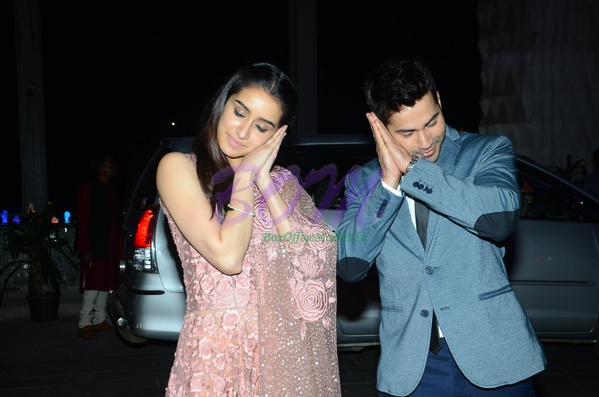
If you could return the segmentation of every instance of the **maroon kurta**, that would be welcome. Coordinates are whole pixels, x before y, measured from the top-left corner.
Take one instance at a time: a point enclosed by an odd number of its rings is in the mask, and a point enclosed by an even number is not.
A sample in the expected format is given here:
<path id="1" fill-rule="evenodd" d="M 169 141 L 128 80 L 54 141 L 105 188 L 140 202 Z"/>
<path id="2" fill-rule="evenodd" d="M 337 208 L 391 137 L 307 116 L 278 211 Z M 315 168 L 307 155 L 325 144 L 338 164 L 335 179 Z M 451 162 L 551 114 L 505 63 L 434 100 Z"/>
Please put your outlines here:
<path id="1" fill-rule="evenodd" d="M 83 260 L 84 256 L 92 253 L 92 202 L 94 185 L 89 183 L 81 186 L 78 196 L 77 227 L 76 250 L 82 259 L 80 275 L 80 290 L 115 290 L 118 285 L 118 266 L 121 255 L 120 222 L 119 216 L 120 206 L 120 201 L 115 189 L 109 188 L 108 201 L 110 217 L 107 255 L 103 257 L 92 256 L 91 265 Z"/>

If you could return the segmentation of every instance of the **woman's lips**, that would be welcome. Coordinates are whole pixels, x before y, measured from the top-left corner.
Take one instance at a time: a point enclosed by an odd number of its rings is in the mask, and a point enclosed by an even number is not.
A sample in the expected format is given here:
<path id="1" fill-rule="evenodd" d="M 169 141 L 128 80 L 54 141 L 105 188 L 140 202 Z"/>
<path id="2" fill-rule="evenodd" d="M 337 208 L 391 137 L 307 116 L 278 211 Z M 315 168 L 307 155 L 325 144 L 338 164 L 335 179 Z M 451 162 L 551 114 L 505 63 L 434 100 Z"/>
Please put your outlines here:
<path id="1" fill-rule="evenodd" d="M 233 137 L 229 135 L 231 146 L 233 146 L 235 148 L 242 148 L 245 146 L 242 144 L 237 140 Z"/>

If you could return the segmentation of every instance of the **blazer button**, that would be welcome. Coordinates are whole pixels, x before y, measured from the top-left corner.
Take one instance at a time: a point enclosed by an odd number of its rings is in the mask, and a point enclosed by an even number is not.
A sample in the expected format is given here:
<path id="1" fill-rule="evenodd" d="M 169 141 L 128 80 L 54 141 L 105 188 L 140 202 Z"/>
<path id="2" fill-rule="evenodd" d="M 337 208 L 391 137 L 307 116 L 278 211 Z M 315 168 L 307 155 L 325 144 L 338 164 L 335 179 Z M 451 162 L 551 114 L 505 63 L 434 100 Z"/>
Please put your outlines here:
<path id="1" fill-rule="evenodd" d="M 424 318 L 428 317 L 429 313 L 429 311 L 427 310 L 422 310 L 420 313 L 422 317 L 426 317 Z"/>
<path id="2" fill-rule="evenodd" d="M 426 266 L 425 269 L 426 274 L 433 274 L 434 271 L 432 267 L 430 266 Z"/>
<path id="3" fill-rule="evenodd" d="M 418 182 L 414 182 L 413 185 L 413 187 L 419 188 L 419 183 Z"/>
<path id="4" fill-rule="evenodd" d="M 383 200 L 377 212 L 377 218 L 381 218 L 388 203 L 388 200 Z"/>

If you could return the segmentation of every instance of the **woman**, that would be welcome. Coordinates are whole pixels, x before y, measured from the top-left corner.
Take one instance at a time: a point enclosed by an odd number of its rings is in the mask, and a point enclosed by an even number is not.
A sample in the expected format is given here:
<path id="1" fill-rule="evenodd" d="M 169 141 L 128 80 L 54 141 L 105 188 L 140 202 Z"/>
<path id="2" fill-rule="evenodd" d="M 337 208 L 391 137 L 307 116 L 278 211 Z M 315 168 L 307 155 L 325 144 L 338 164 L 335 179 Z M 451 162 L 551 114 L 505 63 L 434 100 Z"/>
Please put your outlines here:
<path id="1" fill-rule="evenodd" d="M 336 247 L 333 234 L 323 223 L 312 201 L 290 172 L 280 167 L 271 168 L 297 105 L 297 95 L 293 85 L 285 74 L 270 64 L 260 63 L 243 68 L 233 75 L 217 94 L 208 110 L 192 154 L 170 153 L 161 160 L 157 173 L 158 190 L 182 263 L 187 294 L 187 309 L 167 390 L 168 396 L 340 396 L 336 343 L 336 302 L 335 279 Z"/>

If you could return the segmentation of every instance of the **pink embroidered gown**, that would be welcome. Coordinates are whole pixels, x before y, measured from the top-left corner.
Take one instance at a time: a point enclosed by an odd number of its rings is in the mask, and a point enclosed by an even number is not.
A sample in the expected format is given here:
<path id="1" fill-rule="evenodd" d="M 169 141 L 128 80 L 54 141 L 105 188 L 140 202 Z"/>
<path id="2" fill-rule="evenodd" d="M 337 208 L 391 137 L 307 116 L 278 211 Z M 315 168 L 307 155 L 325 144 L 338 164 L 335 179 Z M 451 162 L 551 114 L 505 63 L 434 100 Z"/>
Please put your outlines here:
<path id="1" fill-rule="evenodd" d="M 289 216 L 293 232 L 284 236 L 277 236 L 276 229 L 265 202 L 258 190 L 254 189 L 255 215 L 251 240 L 244 259 L 242 273 L 232 276 L 224 275 L 207 262 L 184 238 L 168 212 L 163 206 L 181 261 L 184 272 L 183 276 L 187 294 L 187 309 L 168 384 L 166 396 L 281 396 L 332 397 L 341 396 L 336 345 L 336 286 L 335 282 L 336 244 L 333 232 L 324 225 L 319 213 L 310 198 L 290 172 L 280 167 L 275 167 L 271 174 L 277 190 L 290 208 Z"/>

